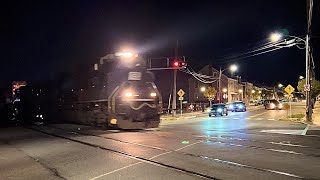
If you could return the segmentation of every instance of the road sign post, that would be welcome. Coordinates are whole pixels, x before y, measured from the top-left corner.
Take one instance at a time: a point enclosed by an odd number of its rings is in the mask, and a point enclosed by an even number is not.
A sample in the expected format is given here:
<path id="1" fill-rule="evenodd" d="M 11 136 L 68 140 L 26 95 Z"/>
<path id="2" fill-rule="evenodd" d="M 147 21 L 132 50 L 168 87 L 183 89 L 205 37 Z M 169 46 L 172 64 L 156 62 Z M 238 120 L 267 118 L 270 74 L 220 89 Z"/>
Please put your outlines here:
<path id="1" fill-rule="evenodd" d="M 184 98 L 183 99 L 183 95 L 186 93 L 181 89 L 176 93 L 179 95 L 180 107 L 180 114 L 182 117 L 182 102 Z"/>
<path id="2" fill-rule="evenodd" d="M 294 91 L 296 89 L 289 84 L 284 90 L 288 93 L 289 105 L 290 105 L 289 110 L 289 116 L 293 115 L 292 114 L 292 110 L 291 99 L 293 96 L 292 94 Z"/>

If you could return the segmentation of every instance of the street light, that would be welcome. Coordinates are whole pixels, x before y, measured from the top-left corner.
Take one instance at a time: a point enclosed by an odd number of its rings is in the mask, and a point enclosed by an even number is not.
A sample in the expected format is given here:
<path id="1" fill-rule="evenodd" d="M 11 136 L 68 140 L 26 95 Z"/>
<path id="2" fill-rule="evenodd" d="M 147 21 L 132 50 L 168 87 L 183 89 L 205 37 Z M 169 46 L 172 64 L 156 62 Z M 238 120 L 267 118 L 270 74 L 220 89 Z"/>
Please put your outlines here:
<path id="1" fill-rule="evenodd" d="M 305 78 L 303 76 L 299 76 L 300 81 L 301 80 Z"/>
<path id="2" fill-rule="evenodd" d="M 200 90 L 201 92 L 205 92 L 206 88 L 205 87 L 201 87 Z"/>
<path id="3" fill-rule="evenodd" d="M 228 68 L 221 70 L 221 66 L 219 72 L 219 103 L 221 103 L 221 80 L 222 74 L 225 70 L 229 69 L 231 72 L 232 73 L 236 71 L 237 71 L 238 67 L 234 64 L 232 65 Z"/>
<path id="4" fill-rule="evenodd" d="M 233 65 L 230 66 L 230 71 L 233 72 L 237 71 L 238 67 L 237 66 L 233 64 Z"/>
<path id="5" fill-rule="evenodd" d="M 270 36 L 270 40 L 271 42 L 275 42 L 279 41 L 282 37 L 282 34 L 275 32 L 277 33 L 272 33 Z"/>
<path id="6" fill-rule="evenodd" d="M 239 93 L 242 93 L 244 91 L 241 89 L 239 89 Z"/>
<path id="7" fill-rule="evenodd" d="M 225 94 L 227 92 L 227 88 L 224 88 L 223 91 Z"/>
<path id="8" fill-rule="evenodd" d="M 282 88 L 283 86 L 280 82 L 278 85 L 279 88 Z"/>
<path id="9" fill-rule="evenodd" d="M 255 90 L 252 90 L 251 93 L 254 94 L 255 92 Z"/>

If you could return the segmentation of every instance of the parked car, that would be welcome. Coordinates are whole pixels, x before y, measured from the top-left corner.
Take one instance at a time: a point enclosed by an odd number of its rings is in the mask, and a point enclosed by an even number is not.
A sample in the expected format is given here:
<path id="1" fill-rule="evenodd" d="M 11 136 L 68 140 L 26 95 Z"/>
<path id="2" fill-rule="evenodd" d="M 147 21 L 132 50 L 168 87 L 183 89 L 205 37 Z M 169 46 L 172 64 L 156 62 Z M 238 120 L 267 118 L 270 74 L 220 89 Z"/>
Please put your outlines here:
<path id="1" fill-rule="evenodd" d="M 212 105 L 208 113 L 209 117 L 211 117 L 213 115 L 217 116 L 219 115 L 221 116 L 226 115 L 226 116 L 228 115 L 228 111 L 225 105 L 226 104 L 215 104 L 213 105 Z"/>
<path id="2" fill-rule="evenodd" d="M 228 110 L 233 112 L 237 111 L 238 112 L 240 111 L 245 112 L 246 110 L 246 104 L 244 102 L 240 101 L 235 101 L 228 105 Z"/>
<path id="3" fill-rule="evenodd" d="M 276 109 L 281 110 L 283 108 L 283 104 L 279 102 L 280 101 L 273 99 L 275 100 L 266 100 L 264 105 L 265 107 L 265 109 L 274 110 Z"/>

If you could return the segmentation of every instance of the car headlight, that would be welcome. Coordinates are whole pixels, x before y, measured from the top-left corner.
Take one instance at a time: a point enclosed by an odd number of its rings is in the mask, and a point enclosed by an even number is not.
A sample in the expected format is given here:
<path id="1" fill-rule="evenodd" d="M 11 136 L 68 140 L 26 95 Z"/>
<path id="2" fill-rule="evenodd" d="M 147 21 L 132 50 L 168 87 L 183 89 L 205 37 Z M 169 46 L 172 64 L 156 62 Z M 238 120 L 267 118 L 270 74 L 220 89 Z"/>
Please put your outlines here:
<path id="1" fill-rule="evenodd" d="M 223 109 L 219 108 L 218 107 L 217 112 L 222 112 L 222 110 Z"/>
<path id="2" fill-rule="evenodd" d="M 282 108 L 283 106 L 284 105 L 280 103 L 279 106 L 279 108 Z"/>
<path id="3" fill-rule="evenodd" d="M 156 97 L 157 95 L 157 94 L 153 92 L 151 93 L 150 94 L 151 97 Z"/>
<path id="4" fill-rule="evenodd" d="M 243 105 L 239 105 L 238 108 L 241 109 L 243 108 Z"/>
<path id="5" fill-rule="evenodd" d="M 270 106 L 271 108 L 275 108 L 276 107 L 275 104 L 271 103 Z"/>

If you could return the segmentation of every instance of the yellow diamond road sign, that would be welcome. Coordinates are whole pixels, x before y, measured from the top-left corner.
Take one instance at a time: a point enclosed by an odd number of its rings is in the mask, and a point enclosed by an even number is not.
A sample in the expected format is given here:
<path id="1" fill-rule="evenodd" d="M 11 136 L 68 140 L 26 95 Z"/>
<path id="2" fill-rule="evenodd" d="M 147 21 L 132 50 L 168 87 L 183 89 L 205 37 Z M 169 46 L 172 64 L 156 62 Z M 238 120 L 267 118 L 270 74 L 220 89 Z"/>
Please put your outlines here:
<path id="1" fill-rule="evenodd" d="M 177 93 L 181 98 L 185 93 L 181 88 Z"/>
<path id="2" fill-rule="evenodd" d="M 290 95 L 293 91 L 294 93 L 295 88 L 293 87 L 289 84 L 284 90 Z"/>

